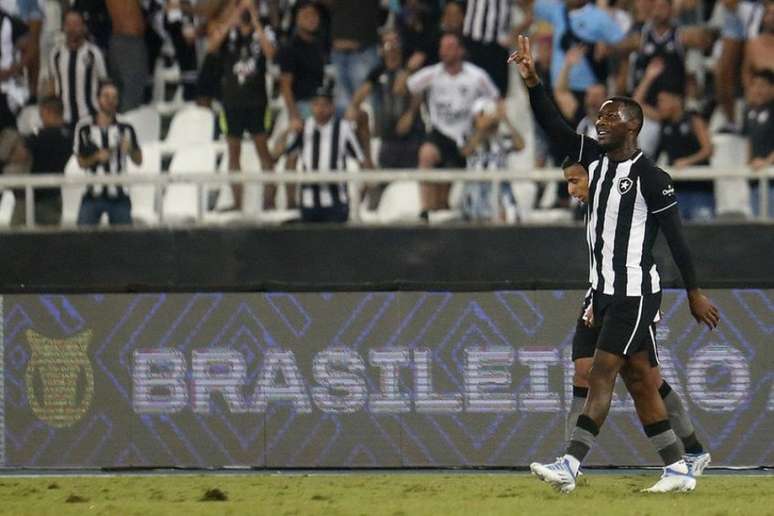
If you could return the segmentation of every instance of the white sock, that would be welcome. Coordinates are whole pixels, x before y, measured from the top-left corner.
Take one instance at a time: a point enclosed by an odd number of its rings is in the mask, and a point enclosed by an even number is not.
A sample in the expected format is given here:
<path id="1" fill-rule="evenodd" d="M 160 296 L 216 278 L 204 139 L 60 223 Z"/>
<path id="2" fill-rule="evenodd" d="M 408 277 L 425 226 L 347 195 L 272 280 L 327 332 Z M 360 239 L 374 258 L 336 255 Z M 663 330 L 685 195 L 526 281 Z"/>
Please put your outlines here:
<path id="1" fill-rule="evenodd" d="M 572 472 L 573 476 L 577 476 L 579 468 L 580 468 L 580 461 L 576 458 L 573 456 L 568 454 L 563 457 L 568 463 Z"/>

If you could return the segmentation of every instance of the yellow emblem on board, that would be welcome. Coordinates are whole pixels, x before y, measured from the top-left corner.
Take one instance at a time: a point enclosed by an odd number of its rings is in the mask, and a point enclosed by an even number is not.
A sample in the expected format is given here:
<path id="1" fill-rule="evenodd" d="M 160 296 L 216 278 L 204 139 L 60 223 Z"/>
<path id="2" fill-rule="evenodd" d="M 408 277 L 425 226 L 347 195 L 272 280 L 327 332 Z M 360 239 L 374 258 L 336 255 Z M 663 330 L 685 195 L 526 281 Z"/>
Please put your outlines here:
<path id="1" fill-rule="evenodd" d="M 64 427 L 71 426 L 82 418 L 91 405 L 94 389 L 94 379 L 93 370 L 87 353 L 92 337 L 90 330 L 66 339 L 54 339 L 46 337 L 32 330 L 27 330 L 26 336 L 31 353 L 26 372 L 27 395 L 32 412 L 41 420 L 55 427 Z"/>

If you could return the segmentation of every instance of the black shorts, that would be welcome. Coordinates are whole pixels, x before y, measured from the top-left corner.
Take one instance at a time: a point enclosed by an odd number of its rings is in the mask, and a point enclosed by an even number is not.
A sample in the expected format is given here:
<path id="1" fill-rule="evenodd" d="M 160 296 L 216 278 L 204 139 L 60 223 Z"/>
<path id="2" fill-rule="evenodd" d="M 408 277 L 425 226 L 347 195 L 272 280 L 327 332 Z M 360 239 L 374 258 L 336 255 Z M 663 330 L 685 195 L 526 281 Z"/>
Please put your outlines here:
<path id="1" fill-rule="evenodd" d="M 659 312 L 661 301 L 661 292 L 639 296 L 616 297 L 595 292 L 593 296 L 594 324 L 600 328 L 598 339 L 597 348 L 612 353 L 625 357 L 646 349 L 651 342 L 655 343 L 655 333 L 651 327 Z"/>
<path id="2" fill-rule="evenodd" d="M 224 106 L 224 110 L 226 119 L 226 136 L 231 137 L 242 138 L 244 131 L 251 135 L 266 134 L 265 122 L 266 110 L 266 104 L 262 104 L 257 106 L 244 106 L 240 107 L 232 106 Z"/>
<path id="3" fill-rule="evenodd" d="M 467 162 L 465 158 L 462 154 L 455 141 L 449 138 L 434 128 L 426 137 L 425 142 L 435 145 L 439 151 L 441 160 L 438 166 L 440 168 L 450 168 L 463 169 L 467 167 Z"/>
<path id="4" fill-rule="evenodd" d="M 615 298 L 605 295 L 595 295 L 594 322 L 593 327 L 588 327 L 582 318 L 591 298 L 586 298 L 577 321 L 572 343 L 572 360 L 593 357 L 597 348 L 623 356 L 628 356 L 642 350 L 648 350 L 651 367 L 657 367 L 660 361 L 656 336 L 656 315 L 660 306 L 660 293 L 643 296 L 642 312 L 637 330 L 633 332 L 639 309 L 639 297 L 625 298 Z M 634 319 L 627 323 L 632 318 L 627 316 L 633 303 Z M 630 344 L 625 354 L 621 351 L 626 348 L 626 344 Z M 655 311 L 651 310 L 654 303 L 656 306 Z M 596 305 L 603 302 L 601 309 Z M 621 342 L 624 346 L 614 346 Z M 607 341 L 602 340 L 603 333 Z"/>

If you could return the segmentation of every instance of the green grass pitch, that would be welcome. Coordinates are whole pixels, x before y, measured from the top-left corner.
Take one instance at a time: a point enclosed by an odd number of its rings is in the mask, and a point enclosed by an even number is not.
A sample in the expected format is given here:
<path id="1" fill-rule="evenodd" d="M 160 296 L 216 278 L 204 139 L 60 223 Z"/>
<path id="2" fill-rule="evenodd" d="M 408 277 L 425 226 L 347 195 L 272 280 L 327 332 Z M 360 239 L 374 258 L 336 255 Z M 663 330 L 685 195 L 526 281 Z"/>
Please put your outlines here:
<path id="1" fill-rule="evenodd" d="M 561 495 L 528 475 L 472 473 L 458 474 L 381 474 L 369 473 L 304 475 L 296 474 L 274 475 L 264 474 L 140 476 L 136 475 L 80 477 L 0 477 L 0 514 L 20 515 L 221 515 L 353 515 L 378 516 L 439 515 L 443 516 L 558 515 L 651 515 L 655 516 L 702 515 L 774 515 L 774 476 L 702 476 L 695 492 L 689 494 L 649 495 L 638 492 L 657 480 L 658 473 L 643 475 L 613 475 L 592 473 L 582 478 L 576 491 L 569 495 Z"/>

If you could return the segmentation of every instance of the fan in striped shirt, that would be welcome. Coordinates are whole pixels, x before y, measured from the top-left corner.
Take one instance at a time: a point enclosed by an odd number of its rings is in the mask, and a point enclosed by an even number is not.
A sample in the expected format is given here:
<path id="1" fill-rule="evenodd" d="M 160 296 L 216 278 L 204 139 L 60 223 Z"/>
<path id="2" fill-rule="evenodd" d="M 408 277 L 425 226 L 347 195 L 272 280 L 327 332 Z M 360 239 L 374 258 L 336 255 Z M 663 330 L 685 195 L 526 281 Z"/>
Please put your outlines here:
<path id="1" fill-rule="evenodd" d="M 596 123 L 599 141 L 579 135 L 568 126 L 546 93 L 536 73 L 528 38 L 519 35 L 519 48 L 508 60 L 517 63 L 519 72 L 529 89 L 530 102 L 536 119 L 561 151 L 581 163 L 589 172 L 589 201 L 587 205 L 587 241 L 589 248 L 593 319 L 599 331 L 592 367 L 588 378 L 589 392 L 583 413 L 578 418 L 565 455 L 552 464 L 532 464 L 531 469 L 538 477 L 564 492 L 572 492 L 580 464 L 588 453 L 609 411 L 616 377 L 621 374 L 633 399 L 646 434 L 666 465 L 663 476 L 649 492 L 692 491 L 696 483 L 682 457 L 682 451 L 668 418 L 666 409 L 657 387 L 647 381 L 651 365 L 647 348 L 651 324 L 660 308 L 661 290 L 652 250 L 658 230 L 662 229 L 686 285 L 691 312 L 696 319 L 714 329 L 719 321 L 719 313 L 698 287 L 692 261 L 682 233 L 674 190 L 669 176 L 650 162 L 635 145 L 643 120 L 642 108 L 630 98 L 614 97 L 603 103 Z"/>

